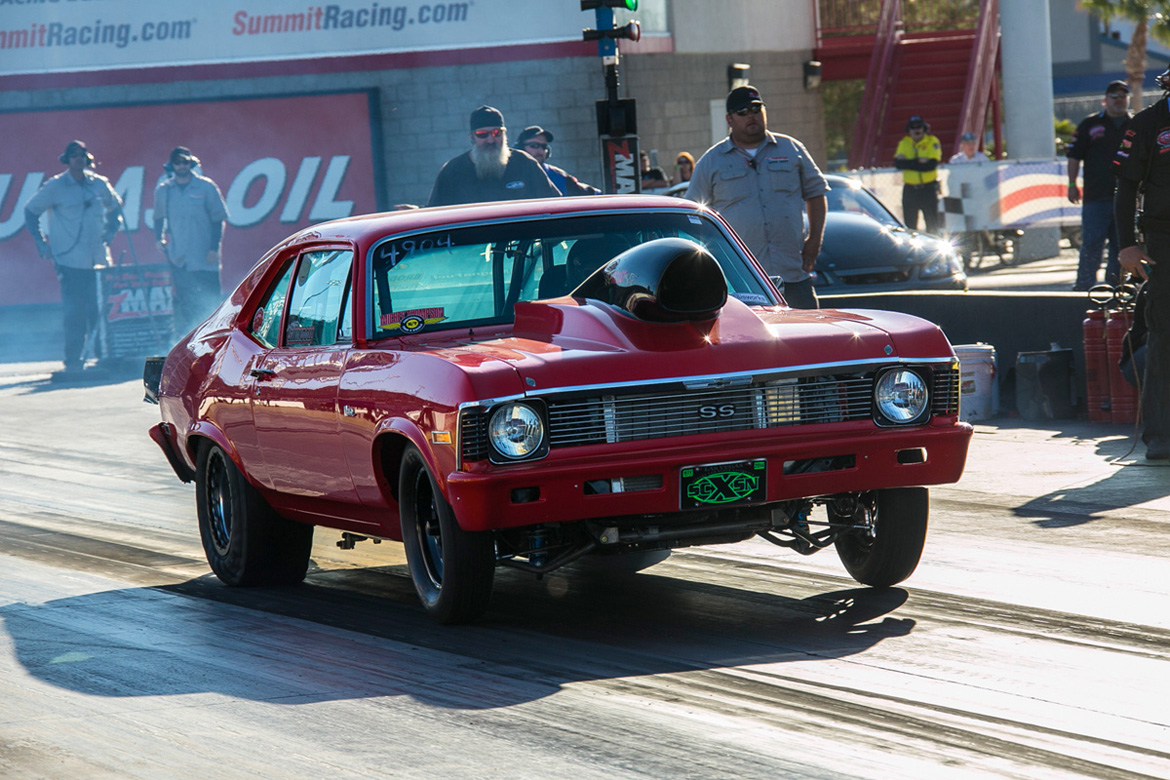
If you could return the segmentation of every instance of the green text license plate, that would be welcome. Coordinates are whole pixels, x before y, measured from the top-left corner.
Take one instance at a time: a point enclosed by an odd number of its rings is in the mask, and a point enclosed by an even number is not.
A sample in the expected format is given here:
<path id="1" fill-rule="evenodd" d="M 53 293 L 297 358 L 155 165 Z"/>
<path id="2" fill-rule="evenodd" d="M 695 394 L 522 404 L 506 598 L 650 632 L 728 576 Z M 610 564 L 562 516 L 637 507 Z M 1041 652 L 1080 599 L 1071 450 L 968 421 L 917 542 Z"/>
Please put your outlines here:
<path id="1" fill-rule="evenodd" d="M 706 507 L 716 508 L 731 505 L 763 501 L 766 496 L 766 460 L 757 460 L 710 464 L 685 467 L 680 470 L 680 506 L 684 509 Z"/>

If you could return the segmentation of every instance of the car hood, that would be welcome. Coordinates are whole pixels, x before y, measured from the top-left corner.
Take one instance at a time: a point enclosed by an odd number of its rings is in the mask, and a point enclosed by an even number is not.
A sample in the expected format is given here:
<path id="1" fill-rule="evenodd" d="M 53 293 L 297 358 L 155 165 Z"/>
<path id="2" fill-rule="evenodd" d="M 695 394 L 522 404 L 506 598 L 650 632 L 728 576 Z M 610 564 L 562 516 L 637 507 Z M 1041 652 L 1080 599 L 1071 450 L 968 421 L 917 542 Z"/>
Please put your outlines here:
<path id="1" fill-rule="evenodd" d="M 518 392 L 536 392 L 565 387 L 650 382 L 673 378 L 749 372 L 771 372 L 835 363 L 889 362 L 900 357 L 910 360 L 951 355 L 949 344 L 936 324 L 895 312 L 852 310 L 799 310 L 780 307 L 750 307 L 732 297 L 713 321 L 665 324 L 641 321 L 610 305 L 593 300 L 564 298 L 516 304 L 515 326 L 510 336 L 479 341 L 467 340 L 418 348 L 459 366 L 466 373 L 495 373 L 505 364 L 515 369 Z"/>
<path id="2" fill-rule="evenodd" d="M 868 216 L 850 213 L 830 212 L 827 216 L 822 248 L 817 261 L 818 267 L 844 275 L 851 269 L 873 269 L 879 267 L 902 268 L 909 264 L 929 262 L 935 254 L 946 249 L 946 243 L 935 237 L 915 232 L 898 225 L 883 225 Z"/>

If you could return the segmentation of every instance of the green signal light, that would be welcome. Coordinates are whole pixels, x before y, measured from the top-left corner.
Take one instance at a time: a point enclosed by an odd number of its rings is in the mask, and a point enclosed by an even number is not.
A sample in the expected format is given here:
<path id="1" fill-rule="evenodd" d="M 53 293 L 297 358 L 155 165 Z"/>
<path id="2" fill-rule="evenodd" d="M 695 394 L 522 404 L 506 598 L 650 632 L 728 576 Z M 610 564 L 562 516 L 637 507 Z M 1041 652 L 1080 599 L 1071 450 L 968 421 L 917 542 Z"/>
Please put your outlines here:
<path id="1" fill-rule="evenodd" d="M 637 11 L 640 0 L 580 0 L 580 6 L 582 11 L 593 10 L 603 7 L 612 8 L 623 8 L 632 12 Z"/>

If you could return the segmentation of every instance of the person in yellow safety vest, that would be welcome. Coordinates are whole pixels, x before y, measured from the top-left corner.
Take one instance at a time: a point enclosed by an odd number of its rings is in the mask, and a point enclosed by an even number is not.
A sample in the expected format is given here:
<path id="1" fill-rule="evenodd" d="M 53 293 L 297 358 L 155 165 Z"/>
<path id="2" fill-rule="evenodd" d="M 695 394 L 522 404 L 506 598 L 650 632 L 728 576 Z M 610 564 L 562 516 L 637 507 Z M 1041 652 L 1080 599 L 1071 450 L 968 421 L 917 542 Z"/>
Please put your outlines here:
<path id="1" fill-rule="evenodd" d="M 937 178 L 937 167 L 941 159 L 941 145 L 938 138 L 930 134 L 930 127 L 920 115 L 910 116 L 906 126 L 906 133 L 897 146 L 894 163 L 895 167 L 902 171 L 904 184 L 902 200 L 904 222 L 910 229 L 917 229 L 918 215 L 921 211 L 927 233 L 936 234 L 940 226 L 939 203 L 939 184 Z"/>

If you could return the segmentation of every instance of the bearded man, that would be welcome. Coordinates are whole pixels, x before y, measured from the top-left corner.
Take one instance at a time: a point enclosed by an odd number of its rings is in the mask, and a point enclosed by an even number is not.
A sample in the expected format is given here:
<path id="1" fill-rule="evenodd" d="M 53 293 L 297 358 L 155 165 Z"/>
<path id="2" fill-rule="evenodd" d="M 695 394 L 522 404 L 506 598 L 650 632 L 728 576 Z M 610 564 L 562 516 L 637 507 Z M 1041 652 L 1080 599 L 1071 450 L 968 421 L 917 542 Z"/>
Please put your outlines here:
<path id="1" fill-rule="evenodd" d="M 523 151 L 509 148 L 502 112 L 490 106 L 479 106 L 470 116 L 470 150 L 448 161 L 439 172 L 427 205 L 434 206 L 561 196 L 538 161 Z"/>

